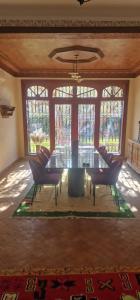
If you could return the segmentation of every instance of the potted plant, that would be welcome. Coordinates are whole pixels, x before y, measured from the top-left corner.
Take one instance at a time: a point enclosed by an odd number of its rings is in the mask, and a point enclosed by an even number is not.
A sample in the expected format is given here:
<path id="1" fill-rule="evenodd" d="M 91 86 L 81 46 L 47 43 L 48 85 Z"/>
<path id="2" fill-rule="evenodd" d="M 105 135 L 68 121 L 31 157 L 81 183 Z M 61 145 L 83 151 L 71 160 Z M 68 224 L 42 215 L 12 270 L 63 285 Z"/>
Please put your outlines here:
<path id="1" fill-rule="evenodd" d="M 34 131 L 34 132 L 30 134 L 30 137 L 33 143 L 35 144 L 36 148 L 36 152 L 39 151 L 41 145 L 45 140 L 47 138 L 46 134 L 41 131 Z"/>

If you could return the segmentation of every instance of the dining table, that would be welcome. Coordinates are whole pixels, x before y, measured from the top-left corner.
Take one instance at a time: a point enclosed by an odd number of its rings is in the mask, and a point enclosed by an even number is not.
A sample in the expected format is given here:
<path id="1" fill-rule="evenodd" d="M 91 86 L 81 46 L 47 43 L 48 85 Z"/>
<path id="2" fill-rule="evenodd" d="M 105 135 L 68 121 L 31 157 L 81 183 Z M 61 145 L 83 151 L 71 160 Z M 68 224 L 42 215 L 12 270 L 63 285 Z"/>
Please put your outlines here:
<path id="1" fill-rule="evenodd" d="M 74 147 L 66 146 L 57 147 L 56 148 L 52 153 L 46 167 L 52 169 L 68 169 L 68 192 L 69 196 L 74 197 L 81 197 L 85 195 L 85 189 L 84 185 L 85 181 L 85 170 L 88 169 L 93 169 L 106 168 L 110 167 L 108 165 L 100 154 L 94 146 L 80 146 Z"/>

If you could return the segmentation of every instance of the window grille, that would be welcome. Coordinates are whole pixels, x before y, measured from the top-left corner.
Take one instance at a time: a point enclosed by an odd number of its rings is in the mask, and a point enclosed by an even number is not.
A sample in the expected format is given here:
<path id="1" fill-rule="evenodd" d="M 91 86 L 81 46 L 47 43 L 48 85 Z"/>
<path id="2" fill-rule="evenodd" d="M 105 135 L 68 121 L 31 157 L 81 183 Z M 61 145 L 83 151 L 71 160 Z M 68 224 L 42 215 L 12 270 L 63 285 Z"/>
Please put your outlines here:
<path id="1" fill-rule="evenodd" d="M 124 106 L 124 101 L 103 101 L 101 102 L 100 121 L 100 130 L 99 145 L 105 145 L 108 151 L 111 152 L 120 153 L 120 147 L 122 131 L 123 110 Z"/>
<path id="2" fill-rule="evenodd" d="M 59 87 L 53 90 L 53 98 L 72 98 L 73 96 L 73 87 L 71 86 L 66 86 L 62 87 Z"/>

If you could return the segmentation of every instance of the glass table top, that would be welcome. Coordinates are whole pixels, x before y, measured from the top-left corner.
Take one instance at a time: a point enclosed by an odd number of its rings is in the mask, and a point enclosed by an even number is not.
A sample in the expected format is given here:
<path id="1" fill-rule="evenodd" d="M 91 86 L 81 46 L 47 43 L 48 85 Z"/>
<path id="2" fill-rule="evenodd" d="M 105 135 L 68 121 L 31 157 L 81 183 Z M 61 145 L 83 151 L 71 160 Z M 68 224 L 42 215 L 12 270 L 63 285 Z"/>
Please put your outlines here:
<path id="1" fill-rule="evenodd" d="M 75 168 L 108 168 L 107 164 L 97 150 L 93 146 L 91 147 L 77 147 L 77 149 L 72 150 L 71 147 L 56 148 L 52 153 L 48 163 L 46 167 L 49 168 L 62 168 L 66 169 Z"/>

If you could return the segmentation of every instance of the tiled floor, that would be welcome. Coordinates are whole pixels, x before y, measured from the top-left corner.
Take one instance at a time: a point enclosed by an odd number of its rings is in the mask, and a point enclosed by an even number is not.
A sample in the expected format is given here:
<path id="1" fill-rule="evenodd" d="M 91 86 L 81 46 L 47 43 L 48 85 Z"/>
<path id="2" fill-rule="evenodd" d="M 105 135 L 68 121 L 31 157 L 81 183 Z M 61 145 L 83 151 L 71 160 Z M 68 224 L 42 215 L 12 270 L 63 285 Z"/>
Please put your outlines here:
<path id="1" fill-rule="evenodd" d="M 62 272 L 73 272 L 107 271 L 126 270 L 140 270 L 140 176 L 125 165 L 119 177 L 118 185 L 125 198 L 129 203 L 136 217 L 133 219 L 70 219 L 47 220 L 46 218 L 26 218 L 12 217 L 13 212 L 29 189 L 32 184 L 30 169 L 27 162 L 22 161 L 15 164 L 13 168 L 0 179 L 0 267 L 1 273 L 5 273 L 37 271 L 44 271 L 50 273 L 54 271 Z"/>

